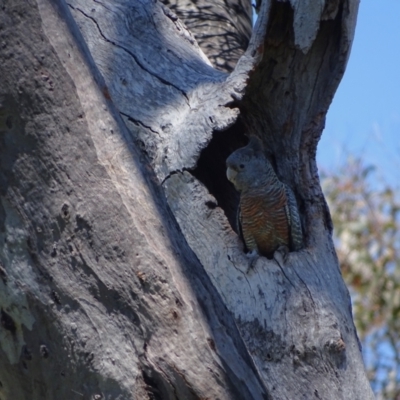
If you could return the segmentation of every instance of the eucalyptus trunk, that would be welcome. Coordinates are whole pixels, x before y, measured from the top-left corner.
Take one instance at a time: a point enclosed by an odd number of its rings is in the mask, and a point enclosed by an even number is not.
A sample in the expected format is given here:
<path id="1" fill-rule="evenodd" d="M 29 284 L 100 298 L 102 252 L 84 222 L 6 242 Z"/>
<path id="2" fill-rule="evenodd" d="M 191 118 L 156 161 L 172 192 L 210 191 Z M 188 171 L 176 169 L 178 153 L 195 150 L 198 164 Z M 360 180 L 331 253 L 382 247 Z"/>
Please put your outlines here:
<path id="1" fill-rule="evenodd" d="M 343 75 L 353 39 L 358 5 L 358 0 L 264 0 L 251 33 L 251 4 L 242 0 L 220 1 L 164 1 L 171 9 L 154 0 L 3 0 L 0 15 L 0 309 L 0 399 L 221 399 L 372 399 L 351 314 L 350 298 L 341 276 L 331 236 L 332 223 L 320 186 L 315 156 L 328 107 Z M 235 228 L 238 195 L 225 177 L 225 161 L 231 152 L 245 144 L 247 134 L 258 134 L 280 180 L 291 186 L 299 206 L 305 238 L 304 249 L 271 259 L 259 257 L 251 267 Z"/>

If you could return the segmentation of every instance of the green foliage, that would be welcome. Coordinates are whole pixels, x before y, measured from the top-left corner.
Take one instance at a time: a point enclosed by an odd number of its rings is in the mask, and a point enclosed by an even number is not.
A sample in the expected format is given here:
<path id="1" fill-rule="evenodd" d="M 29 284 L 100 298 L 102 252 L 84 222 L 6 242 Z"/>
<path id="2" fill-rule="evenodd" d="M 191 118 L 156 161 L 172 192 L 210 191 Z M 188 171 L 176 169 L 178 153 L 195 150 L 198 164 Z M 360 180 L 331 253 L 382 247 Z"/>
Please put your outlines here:
<path id="1" fill-rule="evenodd" d="M 355 323 L 362 342 L 365 361 L 372 386 L 379 399 L 400 399 L 400 211 L 399 192 L 376 180 L 373 167 L 365 165 L 361 159 L 349 159 L 341 168 L 333 173 L 322 173 L 322 184 L 330 209 L 334 225 L 334 239 L 343 276 L 351 292 Z"/>

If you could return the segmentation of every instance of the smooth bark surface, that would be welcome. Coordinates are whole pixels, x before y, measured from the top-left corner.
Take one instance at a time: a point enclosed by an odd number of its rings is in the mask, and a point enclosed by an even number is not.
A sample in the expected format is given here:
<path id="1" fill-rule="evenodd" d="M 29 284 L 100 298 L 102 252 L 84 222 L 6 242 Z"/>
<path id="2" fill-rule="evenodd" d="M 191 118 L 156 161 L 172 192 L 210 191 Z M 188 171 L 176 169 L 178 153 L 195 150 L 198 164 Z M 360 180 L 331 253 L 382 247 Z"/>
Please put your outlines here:
<path id="1" fill-rule="evenodd" d="M 332 224 L 319 184 L 314 156 L 327 109 L 345 68 L 355 28 L 358 1 L 263 2 L 249 45 L 230 75 L 214 69 L 192 35 L 169 8 L 151 0 L 93 1 L 86 0 L 21 2 L 5 1 L 1 15 L 1 77 L 5 77 L 0 88 L 0 217 L 1 263 L 0 398 L 27 399 L 79 398 L 100 399 L 291 399 L 295 398 L 356 399 L 373 398 L 365 374 L 351 314 L 350 299 L 339 270 L 330 232 Z M 306 238 L 306 248 L 285 258 L 278 252 L 272 261 L 261 257 L 248 273 L 249 261 L 232 226 L 238 196 L 225 178 L 225 160 L 231 151 L 245 143 L 245 133 L 258 133 L 280 178 L 293 188 L 300 206 Z"/>

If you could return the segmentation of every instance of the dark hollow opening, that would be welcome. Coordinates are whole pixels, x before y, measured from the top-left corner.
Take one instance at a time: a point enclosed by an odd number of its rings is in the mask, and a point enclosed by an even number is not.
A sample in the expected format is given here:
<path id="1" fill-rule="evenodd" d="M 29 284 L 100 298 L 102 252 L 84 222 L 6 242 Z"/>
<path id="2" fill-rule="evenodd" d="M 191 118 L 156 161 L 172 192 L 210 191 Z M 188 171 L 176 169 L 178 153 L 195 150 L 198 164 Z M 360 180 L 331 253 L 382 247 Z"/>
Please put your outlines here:
<path id="1" fill-rule="evenodd" d="M 248 140 L 245 134 L 246 130 L 243 123 L 240 118 L 235 124 L 226 130 L 215 132 L 212 139 L 209 144 L 202 152 L 196 167 L 192 172 L 194 176 L 204 184 L 212 195 L 216 198 L 219 207 L 223 209 L 233 229 L 237 231 L 236 221 L 239 198 L 239 194 L 228 180 L 226 176 L 226 160 L 231 153 L 237 149 L 246 145 Z"/>

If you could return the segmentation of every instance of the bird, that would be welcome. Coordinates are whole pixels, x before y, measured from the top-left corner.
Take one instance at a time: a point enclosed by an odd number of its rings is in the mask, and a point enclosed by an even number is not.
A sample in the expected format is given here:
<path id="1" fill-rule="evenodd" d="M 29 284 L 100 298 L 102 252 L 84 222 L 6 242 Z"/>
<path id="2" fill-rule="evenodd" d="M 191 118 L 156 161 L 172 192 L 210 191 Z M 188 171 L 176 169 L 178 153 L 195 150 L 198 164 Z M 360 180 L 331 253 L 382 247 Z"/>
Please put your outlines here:
<path id="1" fill-rule="evenodd" d="M 251 136 L 248 145 L 238 149 L 229 156 L 226 161 L 228 179 L 240 194 L 240 198 L 237 216 L 238 232 L 245 244 L 250 256 L 260 255 L 269 258 L 273 258 L 274 252 L 280 248 L 286 248 L 286 251 L 299 251 L 303 246 L 303 236 L 301 222 L 296 199 L 293 192 L 289 186 L 279 180 L 270 162 L 265 155 L 260 139 L 255 136 Z"/>

